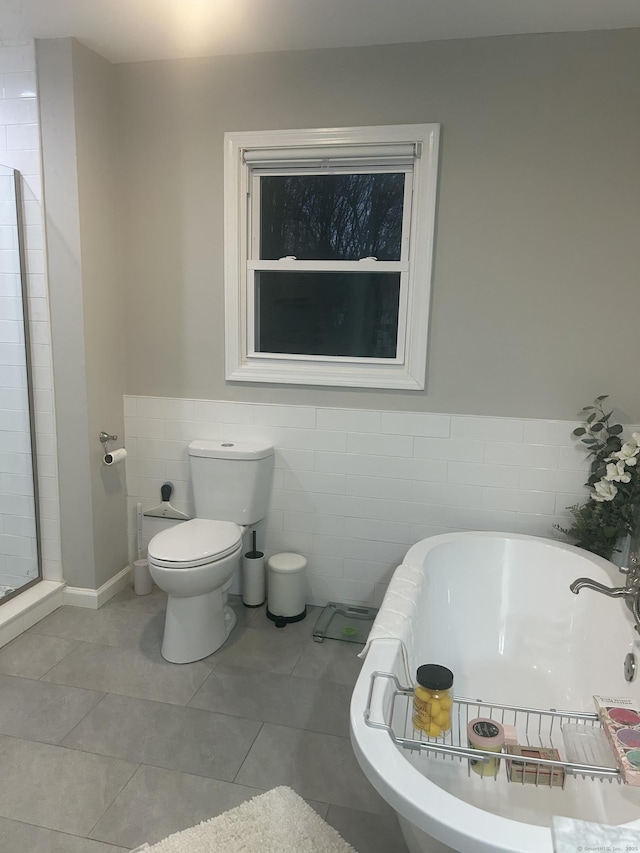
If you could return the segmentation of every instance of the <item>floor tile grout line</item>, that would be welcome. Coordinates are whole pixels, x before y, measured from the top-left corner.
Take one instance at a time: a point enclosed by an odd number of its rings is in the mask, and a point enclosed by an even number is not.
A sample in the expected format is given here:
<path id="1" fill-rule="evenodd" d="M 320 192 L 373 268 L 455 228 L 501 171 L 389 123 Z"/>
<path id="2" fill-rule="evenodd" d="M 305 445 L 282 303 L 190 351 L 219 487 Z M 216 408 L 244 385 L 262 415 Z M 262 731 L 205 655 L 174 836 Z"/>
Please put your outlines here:
<path id="1" fill-rule="evenodd" d="M 76 722 L 72 727 L 62 738 L 58 743 L 58 745 L 64 745 L 64 740 L 71 735 L 74 730 L 92 713 L 96 710 L 99 706 L 110 694 L 104 691 L 102 696 L 95 705 L 91 708 L 83 715 L 81 719 Z"/>
<path id="2" fill-rule="evenodd" d="M 187 701 L 185 702 L 183 707 L 188 707 L 190 702 L 195 696 L 201 688 L 203 684 L 207 681 L 211 674 L 211 672 L 209 672 L 195 689 Z"/>
<path id="3" fill-rule="evenodd" d="M 37 741 L 59 745 L 66 745 L 64 742 L 87 717 L 99 708 L 101 704 L 111 696 L 143 702 L 147 702 L 171 708 L 183 708 L 188 711 L 205 713 L 213 716 L 262 724 L 267 723 L 276 725 L 280 723 L 234 713 L 229 711 L 217 710 L 211 708 L 194 706 L 190 704 L 210 677 L 208 676 L 186 705 L 155 699 L 110 691 L 99 691 L 89 688 L 72 685 L 57 684 L 56 682 L 42 682 L 56 687 L 76 689 L 96 693 L 103 693 L 95 705 L 88 710 L 58 742 L 46 741 Z M 333 732 L 297 725 L 286 725 L 287 728 L 303 731 L 340 736 Z M 314 680 L 296 676 L 281 674 L 286 678 L 313 682 Z M 327 681 L 327 683 L 341 688 L 350 689 L 349 685 L 339 684 Z M 106 754 L 104 753 L 91 753 L 95 754 Z M 241 666 L 236 668 L 242 670 Z M 256 672 L 261 670 L 250 670 Z"/>
<path id="4" fill-rule="evenodd" d="M 299 795 L 305 799 L 309 799 L 327 806 L 327 815 L 330 808 L 333 806 L 340 808 L 345 808 L 354 811 L 360 812 L 365 815 L 380 815 L 380 812 L 371 811 L 364 809 L 359 809 L 323 800 L 317 797 L 310 797 L 308 798 L 296 791 Z M 261 728 L 248 751 L 233 781 L 234 784 L 243 785 L 237 781 L 238 775 L 240 774 L 259 735 L 262 731 L 265 725 L 279 725 L 263 723 Z M 350 740 L 349 736 L 344 737 L 337 735 L 332 736 L 346 740 L 350 745 Z M 288 726 L 280 725 L 281 728 L 294 728 Z M 293 783 L 288 786 L 295 790 Z"/>
<path id="5" fill-rule="evenodd" d="M 200 683 L 186 701 L 173 702 L 148 696 L 144 696 L 121 692 L 116 690 L 98 690 L 94 687 L 78 684 L 72 684 L 45 679 L 58 665 L 57 663 L 39 679 L 25 679 L 33 681 L 41 681 L 45 684 L 51 684 L 61 687 L 67 687 L 94 692 L 117 695 L 129 698 L 160 703 L 178 707 L 183 707 L 223 714 L 227 716 L 236 717 L 241 716 L 205 708 L 196 708 L 190 704 L 208 680 L 217 670 L 217 666 L 224 665 L 224 661 L 218 661 L 215 667 L 211 667 Z M 323 682 L 348 689 L 352 689 L 353 685 L 327 678 L 320 677 L 312 678 L 294 674 L 295 667 L 304 653 L 304 648 L 302 648 L 290 672 L 281 672 L 272 674 L 306 681 Z M 78 646 L 67 655 L 65 660 L 81 649 L 82 646 L 99 646 L 103 648 L 127 648 L 123 646 L 114 646 L 86 641 L 78 641 Z M 264 668 L 258 665 L 252 666 L 243 666 L 236 664 L 225 664 L 238 670 L 244 670 L 255 673 L 264 672 Z M 21 676 L 7 676 L 12 677 L 21 678 Z"/>
<path id="6" fill-rule="evenodd" d="M 53 639 L 61 639 L 76 642 L 78 645 L 72 650 L 62 659 L 55 664 L 53 668 L 68 657 L 77 651 L 79 646 L 84 645 L 96 645 L 108 648 L 119 648 L 124 649 L 129 648 L 140 648 L 131 643 L 127 644 L 118 644 L 102 642 L 98 642 L 94 640 L 90 640 L 82 638 L 50 634 L 38 634 L 38 636 Z"/>
<path id="7" fill-rule="evenodd" d="M 241 784 L 235 782 L 236 773 L 232 780 L 214 776 L 208 776 L 193 770 L 187 770 L 146 762 L 132 760 L 101 752 L 93 752 L 88 749 L 75 747 L 62 743 L 55 743 L 48 741 L 41 741 L 16 735 L 0 733 L 0 738 L 8 738 L 12 740 L 21 741 L 42 746 L 48 746 L 58 749 L 63 749 L 71 753 L 77 753 L 124 763 L 135 764 L 136 768 L 124 784 L 116 796 L 120 794 L 122 790 L 140 768 L 147 767 L 172 773 L 177 773 L 229 784 Z M 252 741 L 248 751 L 252 748 L 263 724 L 261 725 Z M 245 763 L 246 755 L 240 764 Z M 244 785 L 241 787 L 256 787 Z M 113 804 L 113 800 L 109 806 Z"/>
<path id="8" fill-rule="evenodd" d="M 197 706 L 192 706 L 191 704 L 198 694 L 209 680 L 212 676 L 216 670 L 212 670 L 210 674 L 209 674 L 191 697 L 187 703 L 185 707 L 190 708 L 194 708 Z M 202 710 L 212 710 L 210 709 L 199 709 Z"/>
<path id="9" fill-rule="evenodd" d="M 7 673 L 0 672 L 0 679 L 3 678 L 17 679 L 21 681 L 63 688 L 69 688 L 73 690 L 79 690 L 88 693 L 93 693 L 104 694 L 104 691 L 88 687 L 80 687 L 76 685 L 70 685 L 60 684 L 56 682 L 43 681 L 39 678 L 35 679 Z M 100 700 L 105 697 L 101 696 Z"/>
<path id="10" fill-rule="evenodd" d="M 158 704 L 164 704 L 172 707 L 183 708 L 189 707 L 181 702 L 172 702 L 165 699 L 157 699 L 146 696 L 134 695 L 130 693 L 125 693 L 119 692 L 113 689 L 106 691 L 99 691 L 92 688 L 87 688 L 75 686 L 77 685 L 51 681 L 53 682 L 42 682 L 52 684 L 56 686 L 90 691 L 95 692 L 100 692 L 131 699 L 150 702 L 154 702 Z M 207 709 L 202 709 L 190 708 L 190 710 L 209 710 Z"/>
<path id="11" fill-rule="evenodd" d="M 0 738 L 8 738 L 12 740 L 23 741 L 27 743 L 35 744 L 43 746 L 49 746 L 58 749 L 63 749 L 72 753 L 82 753 L 88 755 L 101 757 L 114 761 L 140 765 L 141 762 L 132 761 L 115 756 L 107 755 L 100 753 L 95 753 L 88 750 L 78 749 L 62 743 L 57 743 L 49 741 L 41 741 L 34 738 L 27 738 L 20 735 L 16 735 L 0 733 Z"/>
<path id="12" fill-rule="evenodd" d="M 0 815 L 2 819 L 21 824 L 25 826 L 31 827 L 49 832 L 53 832 L 62 835 L 72 837 L 83 840 L 94 840 L 85 835 L 79 835 L 65 830 L 53 829 L 50 827 L 39 824 L 32 823 L 15 817 L 8 817 L 4 815 Z M 119 850 L 128 851 L 130 848 L 121 847 L 120 845 L 110 845 Z M 107 842 L 99 842 L 103 844 Z"/>
<path id="13" fill-rule="evenodd" d="M 126 781 L 123 783 L 118 791 L 111 801 L 103 811 L 89 830 L 85 836 L 85 838 L 90 839 L 91 834 L 97 825 L 114 803 L 140 769 L 142 765 L 137 763 L 136 767 Z M 93 839 L 98 841 L 101 839 Z"/>
<path id="14" fill-rule="evenodd" d="M 114 690 L 103 691 L 88 687 L 79 687 L 79 685 L 55 681 L 46 679 L 60 663 L 82 650 L 83 647 L 98 647 L 104 649 L 116 649 L 124 651 L 137 651 L 143 653 L 145 650 L 131 644 L 123 645 L 117 645 L 102 643 L 98 643 L 87 640 L 79 640 L 77 646 L 62 660 L 57 663 L 46 673 L 38 679 L 31 680 L 41 680 L 45 683 L 50 683 L 62 686 L 75 687 L 79 689 L 93 690 L 95 692 L 104 692 L 152 701 L 162 701 L 143 696 L 135 696 L 131 694 L 119 693 Z M 185 707 L 209 676 L 215 669 L 208 664 L 204 664 L 204 660 L 192 662 L 195 663 L 202 663 L 207 667 L 208 672 L 204 674 L 203 680 L 186 702 L 166 702 L 166 704 L 178 705 Z M 162 660 L 157 660 L 153 658 L 146 658 L 151 664 L 163 664 L 168 662 Z"/>
<path id="15" fill-rule="evenodd" d="M 244 788 L 253 788 L 260 793 L 267 790 L 254 785 L 247 785 L 236 780 L 239 775 L 264 725 L 279 725 L 277 724 L 261 724 L 261 725 L 233 779 L 223 779 L 218 777 L 206 776 L 193 771 L 182 770 L 146 762 L 127 762 L 136 764 L 135 768 L 89 831 L 91 833 L 102 818 L 138 772 L 146 767 L 171 773 L 175 773 L 227 784 L 239 785 Z M 329 806 L 334 806 L 360 812 L 366 815 L 381 815 L 380 812 L 335 803 L 315 797 L 308 797 L 314 801 Z M 45 745 L 63 748 L 73 752 L 79 752 L 90 755 L 109 758 L 118 761 L 127 761 L 116 756 L 105 755 L 104 753 L 94 753 L 87 750 L 80 750 L 60 744 L 45 743 Z M 3 735 L 16 740 L 25 740 L 32 743 L 43 744 L 41 742 L 9 735 Z M 350 738 L 337 735 L 328 735 L 348 742 Z M 102 841 L 102 839 L 89 839 L 100 841 L 104 843 L 112 843 Z M 281 724 L 280 728 L 291 728 Z M 91 838 L 87 835 L 77 837 Z M 9 820 L 15 819 L 3 815 Z M 49 827 L 42 827 L 46 829 L 52 829 Z M 20 822 L 27 823 L 25 820 Z M 31 824 L 37 826 L 41 825 Z"/>
<path id="16" fill-rule="evenodd" d="M 56 666 L 70 655 L 77 651 L 78 646 L 84 644 L 101 646 L 107 648 L 132 649 L 140 650 L 140 645 L 133 642 L 118 643 L 114 642 L 99 641 L 82 637 L 59 634 L 50 634 L 40 633 L 36 635 L 43 638 L 58 639 L 77 643 L 76 647 L 72 649 L 54 664 L 52 668 Z M 265 628 L 254 628 L 248 626 L 239 626 L 238 634 L 249 630 L 258 634 L 267 634 L 271 633 Z M 184 665 L 188 666 L 194 663 L 203 663 L 211 658 L 220 651 L 226 650 L 224 644 L 217 651 L 206 657 Z M 297 640 L 302 644 L 306 643 L 309 638 L 302 636 Z M 217 665 L 219 661 L 211 661 L 207 666 Z M 296 661 L 297 665 L 299 655 Z"/>
<path id="17" fill-rule="evenodd" d="M 147 761 L 143 762 L 129 761 L 118 756 L 97 752 L 92 752 L 87 749 L 80 749 L 63 745 L 53 744 L 46 744 L 54 746 L 62 746 L 70 751 L 102 758 L 118 761 L 123 761 L 137 764 L 136 772 L 142 768 L 149 768 L 170 773 L 175 773 L 200 779 L 227 784 L 237 784 L 243 787 L 257 787 L 235 782 L 237 772 L 233 778 L 225 778 L 203 774 L 192 769 L 188 770 L 164 765 Z M 125 785 L 133 778 L 131 776 Z"/>
<path id="18" fill-rule="evenodd" d="M 74 639 L 68 638 L 61 638 L 59 637 L 55 639 L 64 639 L 70 642 L 74 642 L 75 646 L 61 658 L 55 663 L 45 672 L 41 674 L 38 678 L 38 680 L 42 680 L 53 669 L 60 663 L 70 656 L 78 647 L 82 642 Z M 40 636 L 48 636 L 46 635 L 37 635 Z"/>
<path id="19" fill-rule="evenodd" d="M 257 722 L 261 724 L 280 725 L 284 725 L 281 723 L 271 721 L 273 720 L 258 719 L 254 717 L 247 717 L 227 711 L 217 710 L 195 706 L 188 705 L 184 706 L 190 710 L 198 710 L 233 719 L 240 719 L 251 722 Z M 309 728 L 302 726 L 289 724 L 284 727 L 299 731 L 320 734 L 334 735 L 340 737 L 344 735 L 338 735 L 334 732 L 325 731 L 320 729 Z M 344 687 L 349 690 L 348 686 L 339 684 L 335 686 Z M 347 707 L 346 712 L 348 725 L 348 716 L 349 712 Z M 284 676 L 293 678 L 296 676 Z M 334 682 L 326 682 L 330 685 Z"/>
<path id="20" fill-rule="evenodd" d="M 265 723 L 262 722 L 245 755 L 234 777 L 233 782 L 235 784 L 241 784 L 236 782 L 237 779 L 246 761 L 258 738 L 264 727 Z"/>
<path id="21" fill-rule="evenodd" d="M 63 747 L 74 751 L 121 760 L 129 760 L 119 755 L 109 752 L 94 752 L 90 748 L 74 746 L 65 742 L 82 723 L 89 716 L 110 696 L 114 696 L 141 702 L 147 702 L 172 708 L 183 708 L 188 711 L 210 715 L 216 717 L 248 723 L 257 723 L 261 727 L 265 725 L 279 726 L 303 733 L 316 734 L 344 738 L 348 738 L 348 734 L 344 735 L 331 731 L 297 725 L 287 724 L 270 720 L 262 720 L 228 712 L 182 705 L 145 698 L 110 692 L 105 693 L 92 708 L 87 711 L 59 741 L 44 740 L 7 733 L 0 730 L 0 735 L 31 741 L 37 743 Z M 168 770 L 179 769 L 160 765 L 152 764 L 148 766 L 161 767 Z M 196 775 L 203 775 L 193 771 L 181 770 L 178 772 L 187 772 Z M 259 733 L 260 727 L 251 743 L 250 750 Z M 68 685 L 59 685 L 54 686 L 66 687 Z M 148 762 L 139 762 L 145 764 Z"/>
<path id="22" fill-rule="evenodd" d="M 52 669 L 74 652 L 77 647 L 82 641 L 66 637 L 59 637 L 54 635 L 37 634 L 38 637 L 59 640 L 63 640 L 77 644 L 65 654 L 44 672 L 37 676 L 31 676 L 8 672 L 3 672 L 0 668 L 0 675 L 5 675 L 18 677 L 33 681 L 41 680 Z M 0 652 L 8 649 L 14 643 L 24 637 L 29 635 L 29 632 L 24 632 L 10 642 L 3 646 L 0 646 Z"/>
<path id="23" fill-rule="evenodd" d="M 246 666 L 236 663 L 227 663 L 220 661 L 198 689 L 196 693 L 200 691 L 204 685 L 214 673 L 220 675 L 228 674 L 223 671 L 221 672 L 220 667 L 236 670 L 239 674 L 243 672 L 250 672 L 258 674 L 267 674 L 271 676 L 281 676 L 287 678 L 316 683 L 320 682 L 337 686 L 352 690 L 355 686 L 357 676 L 347 683 L 346 681 L 338 681 L 332 678 L 328 678 L 321 675 L 310 676 L 298 674 L 291 672 L 277 672 L 273 670 L 269 670 L 264 667 L 259 665 L 251 666 Z M 188 702 L 192 702 L 193 697 Z"/>
<path id="24" fill-rule="evenodd" d="M 64 738 L 68 737 L 77 726 L 103 702 L 109 697 L 112 696 L 160 705 L 170 708 L 179 708 L 196 713 L 204 713 L 216 716 L 238 720 L 242 720 L 246 722 L 263 724 L 266 721 L 258 720 L 253 718 L 221 711 L 217 711 L 206 708 L 202 708 L 159 700 L 119 693 L 112 691 L 107 691 L 101 698 L 70 731 Z"/>
<path id="25" fill-rule="evenodd" d="M 67 655 L 55 664 L 45 673 L 35 680 L 42 680 L 46 683 L 58 683 L 53 681 L 49 681 L 45 678 L 60 664 L 79 651 L 84 647 L 98 646 L 105 649 L 117 648 L 121 649 L 132 648 L 128 645 L 113 645 L 109 643 L 97 643 L 87 640 L 66 637 L 61 639 L 66 639 L 75 642 L 76 646 L 67 653 Z M 186 702 L 172 702 L 166 704 L 172 704 L 190 707 L 190 703 L 202 688 L 208 679 L 224 661 L 219 660 L 205 664 L 210 670 L 204 677 L 202 681 L 194 691 Z M 305 678 L 305 676 L 295 675 L 294 671 L 305 651 L 305 644 L 308 638 L 304 638 L 297 656 L 289 672 L 279 673 L 288 677 Z M 344 686 L 344 682 L 322 677 L 318 679 L 313 679 Z M 61 684 L 60 686 L 80 687 L 86 690 L 95 690 L 95 688 L 71 684 Z M 261 668 L 256 665 L 247 667 L 237 667 L 253 671 L 257 671 Z M 132 696 L 132 698 L 146 699 L 150 701 L 160 701 L 149 697 Z M 240 633 L 247 631 L 247 626 L 240 626 Z M 122 693 L 117 695 L 129 696 L 133 694 Z M 117 692 L 115 691 L 95 691 L 99 692 Z M 257 631 L 261 629 L 251 629 Z"/>
<path id="26" fill-rule="evenodd" d="M 188 708 L 170 703 L 156 702 L 152 700 L 143 699 L 138 701 L 150 702 L 161 705 L 165 705 L 170 708 L 183 707 L 187 710 L 206 713 L 251 723 L 259 723 L 258 728 L 234 776 L 230 779 L 207 775 L 196 771 L 162 765 L 146 761 L 134 761 L 130 763 L 137 763 L 139 767 L 146 766 L 171 772 L 175 772 L 232 784 L 261 730 L 264 722 L 238 716 L 211 711 L 207 709 Z M 98 752 L 86 747 L 73 746 L 64 742 L 82 721 L 81 719 L 64 737 L 61 742 L 41 741 L 16 735 L 1 735 L 15 739 L 21 740 L 63 748 L 71 751 L 110 759 L 118 761 L 126 761 L 130 760 L 108 752 Z M 89 710 L 82 719 L 86 719 L 108 696 L 121 696 L 121 694 L 106 693 L 93 708 Z M 122 697 L 137 700 L 137 697 Z"/>

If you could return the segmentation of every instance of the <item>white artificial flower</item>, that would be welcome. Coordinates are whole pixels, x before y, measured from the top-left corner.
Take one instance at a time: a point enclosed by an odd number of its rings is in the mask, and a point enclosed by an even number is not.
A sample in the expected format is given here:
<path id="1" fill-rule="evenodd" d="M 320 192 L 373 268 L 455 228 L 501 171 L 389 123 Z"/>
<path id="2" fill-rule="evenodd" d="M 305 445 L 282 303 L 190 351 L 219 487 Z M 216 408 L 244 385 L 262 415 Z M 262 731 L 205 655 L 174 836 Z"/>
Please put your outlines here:
<path id="1" fill-rule="evenodd" d="M 619 476 L 619 481 L 626 483 L 630 482 L 631 476 L 626 470 L 625 465 L 627 460 L 622 460 L 617 463 L 617 468 Z"/>
<path id="2" fill-rule="evenodd" d="M 619 461 L 616 463 L 612 462 L 607 464 L 606 471 L 603 480 L 609 481 L 624 482 L 626 483 L 630 481 L 630 476 L 625 469 L 625 462 Z"/>
<path id="3" fill-rule="evenodd" d="M 636 465 L 638 453 L 640 453 L 640 447 L 635 440 L 632 440 L 624 443 L 619 451 L 613 454 L 611 458 L 621 460 L 628 466 Z M 640 434 L 636 434 L 640 439 Z"/>
<path id="4" fill-rule="evenodd" d="M 632 439 L 636 444 L 640 446 L 640 433 L 636 432 L 635 432 L 633 433 L 632 434 Z"/>
<path id="5" fill-rule="evenodd" d="M 603 479 L 596 483 L 594 487 L 595 491 L 591 493 L 591 498 L 596 501 L 600 502 L 613 500 L 618 492 L 617 488 L 613 482 Z"/>

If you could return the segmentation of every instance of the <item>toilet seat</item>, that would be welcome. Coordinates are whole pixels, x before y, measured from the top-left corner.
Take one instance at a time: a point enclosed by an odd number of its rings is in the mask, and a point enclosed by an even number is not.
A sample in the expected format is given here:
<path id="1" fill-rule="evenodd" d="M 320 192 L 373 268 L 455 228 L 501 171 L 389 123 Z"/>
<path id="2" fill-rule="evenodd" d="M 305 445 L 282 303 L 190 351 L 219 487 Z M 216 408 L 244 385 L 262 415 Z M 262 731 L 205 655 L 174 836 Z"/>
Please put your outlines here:
<path id="1" fill-rule="evenodd" d="M 239 526 L 233 522 L 221 521 L 196 518 L 167 529 L 155 535 L 150 542 L 148 548 L 148 559 L 150 564 L 161 567 L 179 569 L 194 568 L 218 561 L 231 554 L 241 547 L 242 532 Z"/>

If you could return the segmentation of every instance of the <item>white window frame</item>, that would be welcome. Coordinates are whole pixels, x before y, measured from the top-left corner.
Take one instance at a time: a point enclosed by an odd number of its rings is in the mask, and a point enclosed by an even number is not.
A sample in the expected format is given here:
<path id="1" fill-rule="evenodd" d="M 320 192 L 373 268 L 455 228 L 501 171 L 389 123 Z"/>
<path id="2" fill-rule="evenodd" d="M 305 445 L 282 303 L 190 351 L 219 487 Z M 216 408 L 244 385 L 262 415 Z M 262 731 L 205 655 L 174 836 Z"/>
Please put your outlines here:
<path id="1" fill-rule="evenodd" d="M 224 145 L 225 360 L 227 380 L 312 385 L 421 390 L 425 387 L 435 216 L 439 131 L 439 124 L 225 133 Z M 391 147 L 412 145 L 415 153 L 410 171 L 412 182 L 405 192 L 405 211 L 410 204 L 410 233 L 403 232 L 403 243 L 408 239 L 408 253 L 403 245 L 402 260 L 397 262 L 356 261 L 342 262 L 339 268 L 378 272 L 398 270 L 401 274 L 397 357 L 393 359 L 315 356 L 303 354 L 271 354 L 255 351 L 253 344 L 253 269 L 274 269 L 274 262 L 256 260 L 256 221 L 251 221 L 250 191 L 252 183 L 265 173 L 259 163 L 254 166 L 244 160 L 249 152 L 264 160 L 271 156 L 287 168 L 294 167 L 298 158 L 325 154 L 342 171 L 375 171 L 377 146 L 388 152 Z M 281 260 L 275 262 L 279 271 L 320 271 L 328 264 L 333 270 L 335 262 Z M 361 155 L 367 167 L 339 166 L 336 153 L 355 164 Z M 381 154 L 377 164 L 382 167 L 385 157 Z M 407 171 L 407 166 L 398 166 L 397 171 Z"/>

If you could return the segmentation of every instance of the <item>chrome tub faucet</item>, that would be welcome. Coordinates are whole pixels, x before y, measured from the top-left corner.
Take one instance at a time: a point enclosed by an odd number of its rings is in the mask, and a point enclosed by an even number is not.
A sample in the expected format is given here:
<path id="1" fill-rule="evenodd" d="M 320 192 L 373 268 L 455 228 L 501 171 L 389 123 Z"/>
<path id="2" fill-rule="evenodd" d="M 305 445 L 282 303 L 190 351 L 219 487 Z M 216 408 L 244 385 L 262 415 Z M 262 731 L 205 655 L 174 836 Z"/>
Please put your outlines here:
<path id="1" fill-rule="evenodd" d="M 624 586 L 618 587 L 610 587 L 589 578 L 583 577 L 577 579 L 570 584 L 570 590 L 576 595 L 583 589 L 590 589 L 612 598 L 623 598 L 634 617 L 636 631 L 640 634 L 640 568 L 637 555 L 633 554 L 630 559 L 630 565 L 626 567 L 621 567 L 620 572 L 626 575 L 626 582 Z"/>

